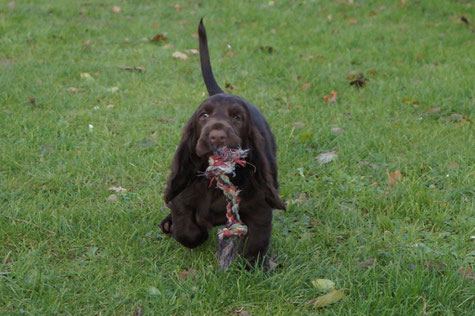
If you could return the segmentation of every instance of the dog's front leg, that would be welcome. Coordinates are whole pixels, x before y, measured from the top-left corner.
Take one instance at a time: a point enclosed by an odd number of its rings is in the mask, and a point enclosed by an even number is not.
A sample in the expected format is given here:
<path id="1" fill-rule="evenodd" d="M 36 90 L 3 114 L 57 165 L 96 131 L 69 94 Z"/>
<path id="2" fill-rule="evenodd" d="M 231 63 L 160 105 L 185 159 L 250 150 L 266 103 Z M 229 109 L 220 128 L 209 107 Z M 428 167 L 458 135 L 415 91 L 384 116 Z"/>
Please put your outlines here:
<path id="1" fill-rule="evenodd" d="M 246 246 L 244 253 L 245 258 L 251 266 L 255 266 L 259 262 L 265 262 L 265 256 L 269 246 L 272 228 L 272 209 L 269 207 L 263 207 L 252 212 L 247 212 L 241 216 L 242 220 L 248 227 L 248 232 Z"/>

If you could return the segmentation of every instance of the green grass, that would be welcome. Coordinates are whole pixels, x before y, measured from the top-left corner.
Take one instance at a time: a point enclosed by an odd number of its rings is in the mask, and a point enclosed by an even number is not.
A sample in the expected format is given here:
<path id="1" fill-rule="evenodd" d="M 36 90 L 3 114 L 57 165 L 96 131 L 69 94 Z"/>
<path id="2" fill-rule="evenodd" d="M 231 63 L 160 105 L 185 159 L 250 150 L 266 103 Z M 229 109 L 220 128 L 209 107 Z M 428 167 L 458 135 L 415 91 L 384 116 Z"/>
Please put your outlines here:
<path id="1" fill-rule="evenodd" d="M 469 1 L 394 1 L 355 0 L 353 6 L 339 1 L 105 1 L 16 0 L 13 8 L 1 0 L 0 11 L 0 314 L 132 314 L 140 309 L 146 314 L 169 315 L 225 315 L 240 307 L 254 315 L 326 314 L 331 315 L 470 315 L 475 307 L 475 281 L 458 273 L 475 265 L 474 239 L 474 132 L 473 128 L 475 51 L 474 34 L 459 20 L 462 15 L 475 22 L 475 5 Z M 214 237 L 192 252 L 160 234 L 157 226 L 167 212 L 162 198 L 169 165 L 184 124 L 206 95 L 196 54 L 184 61 L 172 59 L 172 52 L 198 47 L 193 35 L 202 16 L 208 29 L 213 67 L 220 84 L 230 83 L 237 88 L 233 91 L 259 107 L 272 125 L 279 147 L 281 194 L 290 204 L 286 212 L 276 212 L 271 247 L 282 267 L 270 273 L 244 271 L 237 262 L 226 274 L 220 271 L 214 256 L 216 244 Z M 347 288 L 345 299 L 320 311 L 305 304 L 321 294 L 310 282 L 318 278 L 332 279 L 338 288 Z M 346 75 L 351 71 L 364 74 L 370 81 L 360 91 L 349 85 Z M 337 150 L 338 159 L 322 166 L 314 157 L 329 150 Z M 112 185 L 129 189 L 116 203 L 107 200 Z M 168 43 L 152 43 L 142 39 L 167 31 Z M 185 280 L 178 274 L 193 267 L 197 273 L 195 280 Z M 389 174 L 400 170 L 404 178 L 391 188 Z M 326 103 L 322 98 L 333 90 L 339 92 L 336 103 Z M 119 70 L 122 65 L 146 67 L 145 72 Z M 375 263 L 364 269 L 357 263 L 375 257 Z M 455 113 L 464 116 L 460 121 L 443 119 Z M 439 112 L 422 115 L 425 110 L 440 106 Z M 344 129 L 341 135 L 331 134 L 333 126 Z M 81 78 L 80 73 L 91 73 L 93 80 Z M 262 50 L 261 46 L 273 46 L 273 53 Z M 121 13 L 111 12 L 114 5 L 121 6 Z M 300 88 L 306 81 L 312 85 L 307 90 Z M 77 93 L 67 92 L 68 87 L 80 89 Z M 304 122 L 304 127 L 294 127 L 294 122 Z"/>

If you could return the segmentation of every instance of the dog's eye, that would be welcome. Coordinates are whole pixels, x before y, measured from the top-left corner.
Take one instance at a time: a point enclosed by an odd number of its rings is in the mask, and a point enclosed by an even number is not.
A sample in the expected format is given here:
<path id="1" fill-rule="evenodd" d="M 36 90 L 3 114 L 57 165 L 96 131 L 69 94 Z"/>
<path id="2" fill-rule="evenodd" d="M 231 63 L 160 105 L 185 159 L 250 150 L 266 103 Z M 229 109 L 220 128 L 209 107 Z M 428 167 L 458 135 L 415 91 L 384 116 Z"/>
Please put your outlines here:
<path id="1" fill-rule="evenodd" d="M 204 119 L 209 118 L 209 114 L 207 113 L 202 113 L 200 116 L 201 119 Z"/>
<path id="2" fill-rule="evenodd" d="M 240 121 L 241 119 L 242 118 L 238 115 L 233 115 L 232 118 L 233 119 L 237 121 Z"/>

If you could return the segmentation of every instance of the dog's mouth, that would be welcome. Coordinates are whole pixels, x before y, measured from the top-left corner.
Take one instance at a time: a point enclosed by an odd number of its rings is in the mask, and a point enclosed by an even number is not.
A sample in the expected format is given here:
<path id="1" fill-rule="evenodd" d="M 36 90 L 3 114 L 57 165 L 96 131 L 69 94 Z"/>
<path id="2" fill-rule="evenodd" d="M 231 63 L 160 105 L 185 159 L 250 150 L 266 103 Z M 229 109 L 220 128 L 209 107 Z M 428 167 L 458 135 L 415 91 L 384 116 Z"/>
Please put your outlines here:
<path id="1" fill-rule="evenodd" d="M 235 149 L 239 149 L 241 148 L 241 144 L 240 140 L 237 136 L 235 141 L 229 141 L 222 144 L 213 144 L 211 141 L 202 139 L 198 140 L 198 142 L 196 146 L 196 153 L 198 157 L 208 157 L 213 154 L 218 152 L 224 148 Z"/>

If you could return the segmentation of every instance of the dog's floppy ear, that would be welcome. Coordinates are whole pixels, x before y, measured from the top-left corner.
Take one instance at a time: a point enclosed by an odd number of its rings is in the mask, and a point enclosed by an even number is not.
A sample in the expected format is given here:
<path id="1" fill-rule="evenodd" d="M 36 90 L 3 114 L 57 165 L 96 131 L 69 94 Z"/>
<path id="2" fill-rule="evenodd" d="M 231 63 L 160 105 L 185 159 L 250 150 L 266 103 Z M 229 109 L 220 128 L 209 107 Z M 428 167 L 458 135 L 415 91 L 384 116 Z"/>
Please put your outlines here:
<path id="1" fill-rule="evenodd" d="M 249 162 L 256 167 L 256 172 L 255 170 L 257 180 L 264 190 L 265 194 L 265 200 L 272 208 L 277 209 L 285 210 L 286 207 L 284 202 L 280 198 L 278 194 L 278 184 L 277 184 L 274 176 L 272 175 L 269 161 L 265 152 L 265 142 L 264 138 L 258 129 L 254 124 L 250 124 L 249 131 L 248 130 L 249 137 L 248 142 L 250 147 Z"/>
<path id="2" fill-rule="evenodd" d="M 196 175 L 196 162 L 197 158 L 195 152 L 195 148 L 197 139 L 195 133 L 195 115 L 193 115 L 186 124 L 183 131 L 182 137 L 174 156 L 171 168 L 172 170 L 167 182 L 167 187 L 165 193 L 165 202 L 168 203 L 179 194 Z"/>

